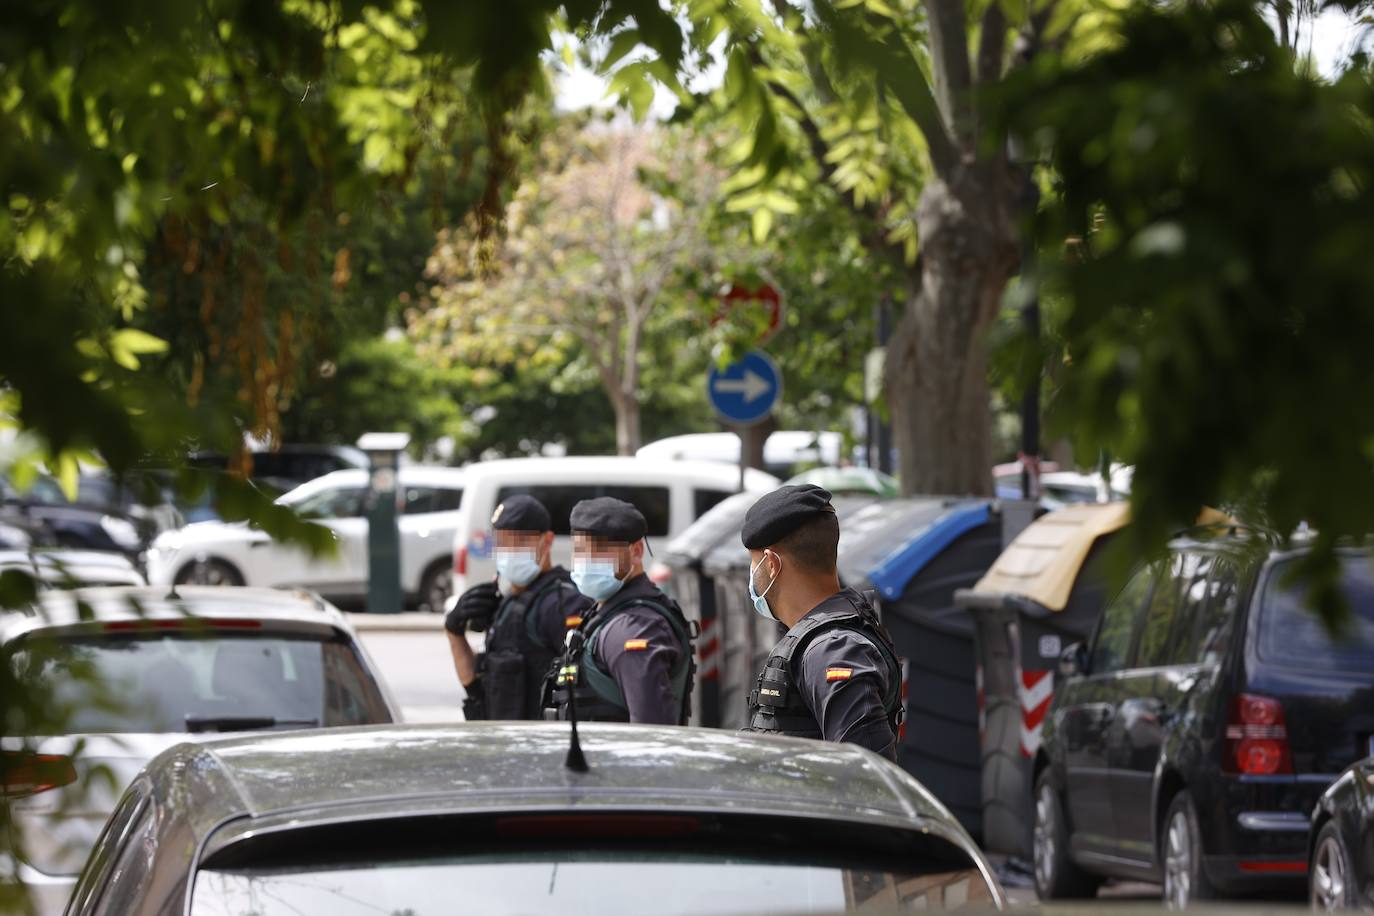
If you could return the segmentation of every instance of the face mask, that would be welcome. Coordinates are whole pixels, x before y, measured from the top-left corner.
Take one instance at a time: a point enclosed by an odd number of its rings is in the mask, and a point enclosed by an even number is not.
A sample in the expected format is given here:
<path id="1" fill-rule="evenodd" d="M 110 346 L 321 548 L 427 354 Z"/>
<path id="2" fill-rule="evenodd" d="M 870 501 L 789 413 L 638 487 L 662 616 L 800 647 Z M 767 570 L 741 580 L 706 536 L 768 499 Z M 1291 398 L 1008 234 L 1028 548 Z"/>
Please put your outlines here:
<path id="1" fill-rule="evenodd" d="M 756 613 L 767 619 L 774 620 L 778 618 L 773 614 L 765 596 L 776 583 L 779 575 L 775 575 L 761 595 L 756 592 L 754 582 L 754 573 L 763 563 L 763 557 L 758 563 L 751 567 L 749 577 L 749 593 Z"/>
<path id="2" fill-rule="evenodd" d="M 496 567 L 499 575 L 514 585 L 521 586 L 527 585 L 539 575 L 541 568 L 535 551 L 526 549 L 516 550 L 497 550 Z"/>
<path id="3" fill-rule="evenodd" d="M 611 597 L 619 591 L 624 583 L 615 575 L 616 565 L 613 560 L 598 558 L 574 558 L 571 577 L 578 590 L 587 597 L 595 601 L 603 601 Z"/>

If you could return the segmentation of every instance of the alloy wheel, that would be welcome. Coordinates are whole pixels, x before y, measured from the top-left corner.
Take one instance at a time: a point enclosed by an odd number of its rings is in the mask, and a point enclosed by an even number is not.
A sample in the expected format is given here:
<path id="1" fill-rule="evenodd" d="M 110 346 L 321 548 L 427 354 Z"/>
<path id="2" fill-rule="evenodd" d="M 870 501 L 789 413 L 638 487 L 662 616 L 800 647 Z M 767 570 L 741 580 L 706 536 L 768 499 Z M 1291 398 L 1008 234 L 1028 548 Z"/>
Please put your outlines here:
<path id="1" fill-rule="evenodd" d="M 1179 809 L 1169 821 L 1166 838 L 1164 899 L 1168 909 L 1183 910 L 1189 905 L 1191 894 L 1192 856 L 1190 832 L 1186 812 Z"/>
<path id="2" fill-rule="evenodd" d="M 1323 911 L 1335 911 L 1343 909 L 1345 905 L 1347 876 L 1344 858 L 1338 839 L 1329 835 L 1320 843 L 1315 858 L 1311 886 L 1312 903 L 1314 908 Z"/>
<path id="3" fill-rule="evenodd" d="M 1036 802 L 1033 836 L 1033 855 L 1035 875 L 1042 889 L 1051 887 L 1053 866 L 1055 851 L 1054 819 L 1056 801 L 1052 788 L 1048 785 L 1042 786 Z"/>

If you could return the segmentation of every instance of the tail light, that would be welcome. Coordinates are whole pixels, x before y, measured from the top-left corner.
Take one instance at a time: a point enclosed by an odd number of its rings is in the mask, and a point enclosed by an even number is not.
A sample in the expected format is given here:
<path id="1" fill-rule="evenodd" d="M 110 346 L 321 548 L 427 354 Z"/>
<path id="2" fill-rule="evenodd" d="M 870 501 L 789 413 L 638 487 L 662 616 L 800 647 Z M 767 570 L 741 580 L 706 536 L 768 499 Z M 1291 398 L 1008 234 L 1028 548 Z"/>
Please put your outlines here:
<path id="1" fill-rule="evenodd" d="M 0 795 L 6 798 L 15 798 L 34 795 L 61 787 L 76 782 L 77 774 L 72 759 L 64 755 L 35 753 L 28 751 L 7 751 L 0 751 Z"/>
<path id="2" fill-rule="evenodd" d="M 1240 694 L 1232 700 L 1225 736 L 1222 764 L 1224 772 L 1251 775 L 1293 774 L 1293 769 L 1283 708 L 1276 699 L 1251 694 Z"/>
<path id="3" fill-rule="evenodd" d="M 466 576 L 467 560 L 467 550 L 466 546 L 462 546 L 455 549 L 453 567 L 455 574 L 462 576 Z"/>

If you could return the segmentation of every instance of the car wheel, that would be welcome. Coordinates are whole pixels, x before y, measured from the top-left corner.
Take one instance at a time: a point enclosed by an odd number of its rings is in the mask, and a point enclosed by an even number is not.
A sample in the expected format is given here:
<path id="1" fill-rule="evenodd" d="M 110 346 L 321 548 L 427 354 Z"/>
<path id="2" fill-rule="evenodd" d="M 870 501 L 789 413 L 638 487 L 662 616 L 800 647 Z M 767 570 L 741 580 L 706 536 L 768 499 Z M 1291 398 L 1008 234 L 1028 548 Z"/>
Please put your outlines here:
<path id="1" fill-rule="evenodd" d="M 242 575 L 231 565 L 224 561 L 212 558 L 195 560 L 183 567 L 177 574 L 175 581 L 178 585 L 241 586 L 245 583 Z"/>
<path id="2" fill-rule="evenodd" d="M 1034 880 L 1037 893 L 1041 900 L 1087 898 L 1093 897 L 1101 883 L 1099 879 L 1078 867 L 1069 856 L 1068 833 L 1067 824 L 1059 797 L 1046 771 L 1042 773 L 1036 783 L 1033 835 Z"/>
<path id="3" fill-rule="evenodd" d="M 419 597 L 420 609 L 435 613 L 443 612 L 445 602 L 452 592 L 453 574 L 448 561 L 433 563 L 422 577 Z"/>
<path id="4" fill-rule="evenodd" d="M 1173 799 L 1166 814 L 1161 842 L 1161 855 L 1164 867 L 1163 903 L 1169 910 L 1184 910 L 1197 901 L 1212 899 L 1216 894 L 1205 874 L 1203 863 L 1203 851 L 1195 806 L 1188 791 L 1181 791 Z"/>
<path id="5" fill-rule="evenodd" d="M 1311 904 L 1314 910 L 1330 912 L 1354 909 L 1357 904 L 1350 858 L 1338 826 L 1333 822 L 1328 822 L 1318 834 L 1311 866 L 1310 889 Z"/>

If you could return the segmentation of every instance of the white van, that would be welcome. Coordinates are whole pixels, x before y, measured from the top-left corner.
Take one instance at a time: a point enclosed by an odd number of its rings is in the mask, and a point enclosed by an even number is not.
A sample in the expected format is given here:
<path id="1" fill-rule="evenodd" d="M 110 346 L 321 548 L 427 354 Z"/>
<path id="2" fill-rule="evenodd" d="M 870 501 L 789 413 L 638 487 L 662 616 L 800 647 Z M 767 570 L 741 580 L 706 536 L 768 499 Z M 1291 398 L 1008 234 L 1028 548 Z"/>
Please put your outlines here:
<path id="1" fill-rule="evenodd" d="M 569 518 L 573 506 L 580 500 L 609 495 L 632 503 L 645 515 L 650 546 L 665 544 L 717 503 L 739 490 L 739 468 L 716 462 L 651 460 L 635 457 L 562 457 L 507 459 L 479 463 L 464 467 L 465 485 L 454 543 L 453 594 L 459 594 L 471 584 L 494 578 L 495 565 L 491 547 L 490 522 L 496 507 L 508 497 L 526 493 L 540 500 L 551 514 L 555 535 L 554 562 L 569 565 L 571 557 Z M 763 493 L 780 486 L 778 478 L 751 468 L 744 477 L 747 491 Z"/>

